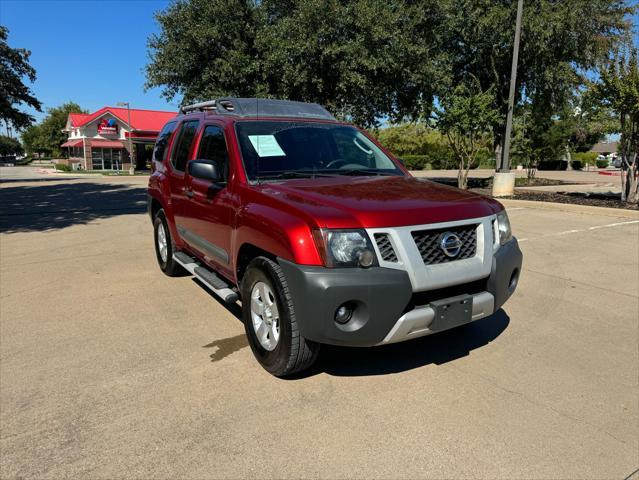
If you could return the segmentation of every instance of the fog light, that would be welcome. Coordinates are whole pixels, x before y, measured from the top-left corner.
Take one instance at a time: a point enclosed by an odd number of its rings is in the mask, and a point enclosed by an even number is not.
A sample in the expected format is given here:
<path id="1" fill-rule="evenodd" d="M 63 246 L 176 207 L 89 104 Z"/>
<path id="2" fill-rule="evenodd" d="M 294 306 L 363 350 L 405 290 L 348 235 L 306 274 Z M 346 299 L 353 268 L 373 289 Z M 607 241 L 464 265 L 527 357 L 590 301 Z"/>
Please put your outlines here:
<path id="1" fill-rule="evenodd" d="M 510 292 L 512 293 L 515 289 L 517 285 L 519 276 L 519 269 L 516 269 L 512 272 L 508 287 Z"/>
<path id="2" fill-rule="evenodd" d="M 337 323 L 344 324 L 348 323 L 351 319 L 353 314 L 353 308 L 349 303 L 346 303 L 339 306 L 335 313 L 335 320 Z"/>
<path id="3" fill-rule="evenodd" d="M 366 250 L 362 250 L 359 254 L 358 260 L 361 267 L 367 268 L 373 265 L 375 257 L 373 252 L 368 249 L 364 249 Z"/>

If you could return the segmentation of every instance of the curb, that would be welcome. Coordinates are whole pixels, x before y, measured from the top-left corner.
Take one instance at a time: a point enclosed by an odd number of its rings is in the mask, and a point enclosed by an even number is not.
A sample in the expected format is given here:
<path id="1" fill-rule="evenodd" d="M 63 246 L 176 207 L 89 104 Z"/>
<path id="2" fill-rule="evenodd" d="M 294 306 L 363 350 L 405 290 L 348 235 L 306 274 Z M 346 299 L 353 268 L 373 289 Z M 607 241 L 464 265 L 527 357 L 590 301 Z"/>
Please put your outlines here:
<path id="1" fill-rule="evenodd" d="M 506 206 L 519 207 L 535 209 L 561 211 L 573 213 L 588 214 L 597 214 L 613 217 L 635 219 L 639 219 L 639 211 L 617 208 L 568 204 L 560 203 L 526 200 L 504 199 L 497 199 Z"/>

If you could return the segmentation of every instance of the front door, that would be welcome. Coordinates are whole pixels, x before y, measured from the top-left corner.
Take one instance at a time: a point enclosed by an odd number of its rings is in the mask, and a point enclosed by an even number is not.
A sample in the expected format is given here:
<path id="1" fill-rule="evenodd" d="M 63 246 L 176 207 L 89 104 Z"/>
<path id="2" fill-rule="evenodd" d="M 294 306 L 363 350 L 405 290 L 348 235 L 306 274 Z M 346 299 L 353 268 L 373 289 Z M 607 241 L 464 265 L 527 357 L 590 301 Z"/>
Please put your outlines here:
<path id="1" fill-rule="evenodd" d="M 231 260 L 230 255 L 232 224 L 234 217 L 233 197 L 228 186 L 229 168 L 229 158 L 222 127 L 217 125 L 206 125 L 202 134 L 197 153 L 193 158 L 216 161 L 223 175 L 222 182 L 216 184 L 186 175 L 186 188 L 189 193 L 189 208 L 185 222 L 189 231 L 185 238 L 191 246 L 203 255 L 206 261 L 228 276 L 232 277 Z"/>
<path id="2" fill-rule="evenodd" d="M 185 168 L 196 137 L 199 122 L 196 120 L 184 121 L 179 127 L 171 152 L 169 167 L 167 174 L 169 178 L 170 186 L 170 200 L 177 230 L 182 239 L 186 240 L 183 232 L 188 226 L 186 225 L 189 199 L 188 200 L 185 182 Z"/>

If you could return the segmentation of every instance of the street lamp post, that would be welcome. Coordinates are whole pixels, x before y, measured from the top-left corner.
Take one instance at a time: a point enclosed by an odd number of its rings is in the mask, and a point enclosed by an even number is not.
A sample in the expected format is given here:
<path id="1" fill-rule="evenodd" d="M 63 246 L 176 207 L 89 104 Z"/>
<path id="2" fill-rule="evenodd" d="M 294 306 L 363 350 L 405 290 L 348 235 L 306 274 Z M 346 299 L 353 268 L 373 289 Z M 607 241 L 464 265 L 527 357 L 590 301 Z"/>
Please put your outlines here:
<path id="1" fill-rule="evenodd" d="M 115 105 L 120 106 L 126 106 L 127 108 L 129 131 L 129 137 L 128 141 L 129 145 L 130 162 L 130 167 L 129 171 L 130 175 L 135 175 L 135 167 L 133 151 L 132 136 L 133 127 L 132 127 L 131 123 L 130 102 L 119 102 Z"/>
<path id="2" fill-rule="evenodd" d="M 493 183 L 493 196 L 508 196 L 514 194 L 514 186 L 515 180 L 514 175 L 510 170 L 510 149 L 515 92 L 519 49 L 523 8 L 523 0 L 518 0 L 513 53 L 510 82 L 506 126 L 504 138 L 504 145 L 501 158 L 497 159 L 499 163 L 499 168 L 495 175 Z"/>

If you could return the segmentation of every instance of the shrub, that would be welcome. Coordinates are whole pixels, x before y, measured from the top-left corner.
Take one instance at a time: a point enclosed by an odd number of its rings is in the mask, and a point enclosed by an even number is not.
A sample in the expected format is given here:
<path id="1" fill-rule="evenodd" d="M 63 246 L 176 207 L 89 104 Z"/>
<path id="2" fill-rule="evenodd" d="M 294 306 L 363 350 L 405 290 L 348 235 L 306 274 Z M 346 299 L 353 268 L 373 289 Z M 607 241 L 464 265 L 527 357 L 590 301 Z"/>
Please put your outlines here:
<path id="1" fill-rule="evenodd" d="M 582 168 L 582 162 L 579 160 L 572 160 L 571 162 L 571 166 L 573 170 L 581 170 Z"/>
<path id="2" fill-rule="evenodd" d="M 596 166 L 599 168 L 606 168 L 610 165 L 609 164 L 608 160 L 596 160 Z"/>
<path id="3" fill-rule="evenodd" d="M 581 161 L 582 165 L 594 165 L 596 161 L 598 154 L 595 152 L 576 152 L 571 154 L 571 159 L 577 161 Z"/>
<path id="4" fill-rule="evenodd" d="M 563 160 L 545 160 L 539 162 L 538 166 L 538 170 L 567 170 L 568 162 Z"/>
<path id="5" fill-rule="evenodd" d="M 72 167 L 66 164 L 59 163 L 55 164 L 55 165 L 56 170 L 64 172 L 68 172 L 72 171 Z"/>
<path id="6" fill-rule="evenodd" d="M 410 170 L 420 170 L 427 169 L 429 164 L 429 155 L 404 155 L 400 158 L 406 168 Z"/>

